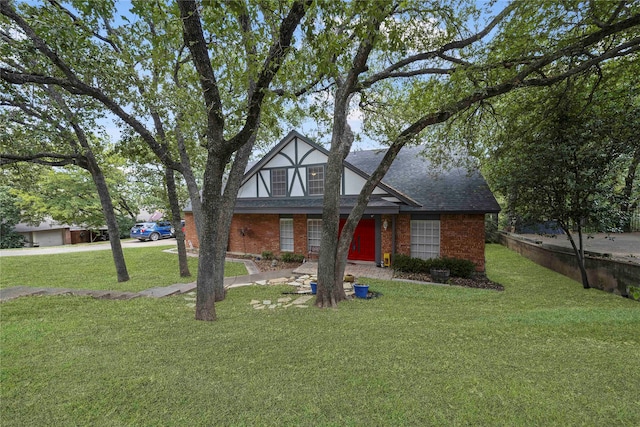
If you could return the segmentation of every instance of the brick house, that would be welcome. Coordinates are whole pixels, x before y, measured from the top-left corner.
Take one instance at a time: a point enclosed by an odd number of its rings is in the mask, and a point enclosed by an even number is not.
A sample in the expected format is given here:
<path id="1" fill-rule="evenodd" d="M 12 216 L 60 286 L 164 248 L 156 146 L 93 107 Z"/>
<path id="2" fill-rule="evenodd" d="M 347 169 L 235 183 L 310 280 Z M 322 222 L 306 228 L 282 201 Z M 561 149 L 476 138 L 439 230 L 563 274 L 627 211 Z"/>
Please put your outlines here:
<path id="1" fill-rule="evenodd" d="M 383 181 L 374 190 L 367 208 L 355 232 L 348 258 L 353 261 L 384 263 L 385 255 L 404 254 L 419 258 L 446 257 L 466 258 L 476 263 L 478 272 L 485 269 L 484 246 L 484 219 L 486 213 L 497 213 L 501 209 L 479 172 L 456 168 L 433 175 L 429 161 L 420 155 L 421 147 L 408 147 L 402 149 Z M 230 231 L 228 252 L 255 255 L 269 250 L 276 256 L 286 252 L 313 256 L 320 243 L 324 184 L 324 170 L 328 154 L 327 150 L 293 130 L 264 157 L 248 169 L 239 192 Z M 373 172 L 382 158 L 384 150 L 351 152 L 344 163 L 341 193 L 341 207 L 345 218 L 355 203 L 358 194 L 369 174 Z M 189 206 L 185 211 L 187 246 L 198 247 L 198 241 L 192 214 Z"/>

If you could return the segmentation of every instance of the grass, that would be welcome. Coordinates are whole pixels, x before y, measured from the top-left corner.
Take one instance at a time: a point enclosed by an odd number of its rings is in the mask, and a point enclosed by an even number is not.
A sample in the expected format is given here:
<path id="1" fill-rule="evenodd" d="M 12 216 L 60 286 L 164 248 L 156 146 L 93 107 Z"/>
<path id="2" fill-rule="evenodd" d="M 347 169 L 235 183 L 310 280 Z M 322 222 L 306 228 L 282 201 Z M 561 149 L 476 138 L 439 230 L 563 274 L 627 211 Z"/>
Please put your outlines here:
<path id="1" fill-rule="evenodd" d="M 19 286 L 128 291 L 135 292 L 158 286 L 166 286 L 176 283 L 187 283 L 197 280 L 197 257 L 188 257 L 191 277 L 179 277 L 177 254 L 163 252 L 164 247 L 149 247 L 145 248 L 123 248 L 130 278 L 128 282 L 118 283 L 111 251 L 106 250 L 85 252 L 78 252 L 50 255 L 0 257 L 0 288 Z M 247 271 L 243 263 L 226 263 L 225 276 L 247 275 Z"/>
<path id="2" fill-rule="evenodd" d="M 382 298 L 342 302 L 337 310 L 303 309 L 252 310 L 250 299 L 277 299 L 285 287 L 245 287 L 230 290 L 226 300 L 217 304 L 218 322 L 195 322 L 187 297 L 111 301 L 69 296 L 24 298 L 2 303 L 0 421 L 3 426 L 42 425 L 159 425 L 172 426 L 245 425 L 485 425 L 525 426 L 536 425 L 640 425 L 640 332 L 640 304 L 596 290 L 583 290 L 580 284 L 534 264 L 501 246 L 487 247 L 488 275 L 505 286 L 504 292 L 369 280 L 371 288 L 384 294 Z"/>

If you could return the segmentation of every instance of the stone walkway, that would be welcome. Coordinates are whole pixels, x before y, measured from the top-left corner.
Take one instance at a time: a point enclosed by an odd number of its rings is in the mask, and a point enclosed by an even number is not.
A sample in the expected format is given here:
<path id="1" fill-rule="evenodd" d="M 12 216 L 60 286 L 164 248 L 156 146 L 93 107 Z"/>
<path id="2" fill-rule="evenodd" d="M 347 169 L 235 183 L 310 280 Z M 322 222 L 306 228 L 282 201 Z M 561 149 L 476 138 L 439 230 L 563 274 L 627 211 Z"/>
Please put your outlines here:
<path id="1" fill-rule="evenodd" d="M 225 289 L 254 285 L 288 285 L 296 288 L 292 293 L 301 295 L 295 299 L 288 297 L 284 297 L 274 302 L 257 301 L 250 303 L 257 309 L 271 308 L 307 307 L 306 303 L 312 299 L 310 282 L 316 280 L 317 268 L 317 262 L 308 262 L 293 270 L 279 270 L 225 278 L 224 285 Z M 47 295 L 65 295 L 88 296 L 101 299 L 126 300 L 140 297 L 161 298 L 174 295 L 192 294 L 195 302 L 195 296 L 196 282 L 175 284 L 169 286 L 152 288 L 138 292 L 131 292 L 96 290 L 57 288 L 41 288 L 22 286 L 0 289 L 0 302 L 26 296 Z M 352 274 L 356 280 L 360 278 L 373 278 L 387 280 L 392 280 L 392 270 L 368 264 L 348 264 L 345 274 Z M 257 268 L 253 262 L 246 260 L 234 260 L 233 261 L 244 262 L 249 272 L 257 272 Z M 344 284 L 347 295 L 353 295 L 352 283 L 346 281 Z"/>
<path id="2" fill-rule="evenodd" d="M 389 268 L 380 268 L 371 263 L 348 263 L 345 269 L 345 274 L 352 274 L 357 280 L 361 278 L 368 278 L 386 280 L 391 280 L 393 276 L 393 270 Z M 295 274 L 300 274 L 317 275 L 318 263 L 309 261 L 292 271 Z"/>

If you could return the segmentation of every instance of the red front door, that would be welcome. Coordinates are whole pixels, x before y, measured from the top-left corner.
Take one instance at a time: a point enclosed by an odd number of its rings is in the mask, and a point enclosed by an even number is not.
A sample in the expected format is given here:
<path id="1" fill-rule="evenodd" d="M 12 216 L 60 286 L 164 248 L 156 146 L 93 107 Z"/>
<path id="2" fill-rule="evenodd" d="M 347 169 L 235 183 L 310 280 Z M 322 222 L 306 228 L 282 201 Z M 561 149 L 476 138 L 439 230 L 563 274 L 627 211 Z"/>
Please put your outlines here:
<path id="1" fill-rule="evenodd" d="M 361 219 L 356 228 L 350 247 L 348 255 L 349 260 L 371 261 L 375 261 L 375 219 Z M 339 228 L 340 232 L 341 232 L 345 222 L 342 218 L 340 221 Z"/>

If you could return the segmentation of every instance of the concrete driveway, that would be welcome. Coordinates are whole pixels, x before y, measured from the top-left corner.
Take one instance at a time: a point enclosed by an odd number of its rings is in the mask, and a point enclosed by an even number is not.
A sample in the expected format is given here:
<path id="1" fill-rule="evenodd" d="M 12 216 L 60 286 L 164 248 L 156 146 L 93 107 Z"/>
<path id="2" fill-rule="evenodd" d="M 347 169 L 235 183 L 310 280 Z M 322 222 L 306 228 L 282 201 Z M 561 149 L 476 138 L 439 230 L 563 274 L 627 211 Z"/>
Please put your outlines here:
<path id="1" fill-rule="evenodd" d="M 31 248 L 4 249 L 0 250 L 0 257 L 17 256 L 41 255 L 54 254 L 76 252 L 82 252 L 102 250 L 111 250 L 111 246 L 109 242 L 101 242 L 99 243 L 68 245 Z M 122 241 L 122 248 L 141 248 L 157 246 L 165 246 L 169 248 L 173 248 L 177 247 L 175 238 L 169 238 L 156 241 L 155 242 L 149 241 L 130 240 Z"/>

